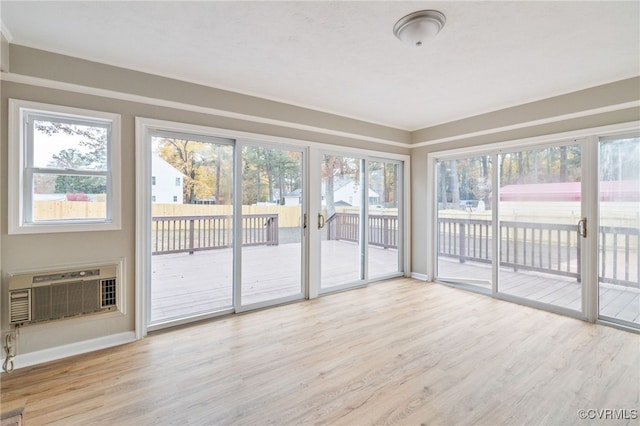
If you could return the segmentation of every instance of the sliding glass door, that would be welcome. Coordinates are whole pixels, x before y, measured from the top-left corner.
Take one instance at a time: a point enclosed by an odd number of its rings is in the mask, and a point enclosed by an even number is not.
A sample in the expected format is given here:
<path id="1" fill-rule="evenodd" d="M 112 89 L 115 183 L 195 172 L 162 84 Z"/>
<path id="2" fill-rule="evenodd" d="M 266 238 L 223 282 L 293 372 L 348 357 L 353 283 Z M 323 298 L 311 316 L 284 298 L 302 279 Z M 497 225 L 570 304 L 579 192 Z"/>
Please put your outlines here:
<path id="1" fill-rule="evenodd" d="M 304 237 L 303 221 L 304 189 L 303 151 L 254 145 L 242 147 L 242 209 L 241 238 L 243 242 L 241 252 L 241 296 L 240 305 L 262 305 L 276 301 L 283 301 L 303 298 L 303 242 Z"/>
<path id="2" fill-rule="evenodd" d="M 321 211 L 318 217 L 318 227 L 320 231 L 320 291 L 325 292 L 362 285 L 372 280 L 401 275 L 403 270 L 402 257 L 403 212 L 402 214 L 403 171 L 401 162 L 384 159 L 357 157 L 349 155 L 322 154 L 320 167 L 321 175 L 320 185 Z"/>
<path id="3" fill-rule="evenodd" d="M 367 164 L 368 190 L 367 263 L 367 272 L 370 279 L 380 278 L 390 275 L 397 275 L 402 268 L 401 250 L 399 250 L 399 243 L 402 239 L 402 168 L 400 163 L 387 160 L 369 160 Z"/>
<path id="4" fill-rule="evenodd" d="M 640 326 L 640 249 L 640 136 L 631 136 L 601 138 L 599 144 L 599 198 L 598 251 L 598 305 L 599 315 L 602 319 L 633 327 Z"/>
<path id="5" fill-rule="evenodd" d="M 582 318 L 599 319 L 632 328 L 640 327 L 640 135 L 636 134 L 601 137 L 594 136 L 543 145 L 521 143 L 507 144 L 470 156 L 455 152 L 430 155 L 430 166 L 436 182 L 432 188 L 435 218 L 431 228 L 435 236 L 433 269 L 437 280 L 474 289 L 511 300 Z"/>
<path id="6" fill-rule="evenodd" d="M 304 186 L 303 150 L 246 143 L 196 134 L 154 130 L 149 134 L 151 155 L 150 282 L 148 294 L 147 325 L 156 328 L 224 313 L 256 308 L 297 299 L 304 298 L 304 269 L 305 259 L 303 223 L 305 201 Z"/>
<path id="7" fill-rule="evenodd" d="M 363 228 L 365 198 L 368 194 L 363 181 L 363 173 L 364 163 L 363 159 L 347 156 L 324 154 L 321 160 L 321 205 L 322 211 L 318 216 L 318 224 L 321 234 L 321 240 L 320 265 L 321 269 L 320 288 L 324 289 L 355 285 L 361 284 L 364 280 L 364 259 Z"/>
<path id="8" fill-rule="evenodd" d="M 436 161 L 437 185 L 437 212 L 437 276 L 440 281 L 469 285 L 490 291 L 493 280 L 493 249 L 491 195 L 493 168 L 492 156 L 463 157 Z"/>
<path id="9" fill-rule="evenodd" d="M 151 136 L 152 165 L 151 176 L 151 275 L 149 321 L 151 325 L 199 315 L 233 306 L 233 246 L 234 242 L 233 199 L 233 164 L 234 150 L 233 141 L 196 135 L 156 131 Z"/>
<path id="10" fill-rule="evenodd" d="M 499 155 L 500 178 L 498 210 L 501 253 L 498 292 L 538 303 L 542 303 L 582 312 L 582 275 L 581 260 L 584 243 L 579 223 L 583 217 L 582 200 L 582 143 L 512 151 Z"/>

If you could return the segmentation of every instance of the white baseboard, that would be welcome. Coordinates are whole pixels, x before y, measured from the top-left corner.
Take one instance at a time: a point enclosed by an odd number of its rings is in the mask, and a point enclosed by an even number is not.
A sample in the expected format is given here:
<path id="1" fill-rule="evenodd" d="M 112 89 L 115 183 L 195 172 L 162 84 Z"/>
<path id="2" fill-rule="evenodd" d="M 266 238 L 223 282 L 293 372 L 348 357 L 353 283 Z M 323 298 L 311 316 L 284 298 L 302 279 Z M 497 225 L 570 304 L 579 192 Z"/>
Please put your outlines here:
<path id="1" fill-rule="evenodd" d="M 412 278 L 424 281 L 428 281 L 428 276 L 425 274 L 415 272 L 411 272 L 411 278 Z"/>
<path id="2" fill-rule="evenodd" d="M 70 344 L 23 354 L 18 353 L 14 359 L 14 369 L 22 368 L 85 353 L 136 341 L 135 332 L 130 331 Z M 4 363 L 4 353 L 2 360 Z"/>

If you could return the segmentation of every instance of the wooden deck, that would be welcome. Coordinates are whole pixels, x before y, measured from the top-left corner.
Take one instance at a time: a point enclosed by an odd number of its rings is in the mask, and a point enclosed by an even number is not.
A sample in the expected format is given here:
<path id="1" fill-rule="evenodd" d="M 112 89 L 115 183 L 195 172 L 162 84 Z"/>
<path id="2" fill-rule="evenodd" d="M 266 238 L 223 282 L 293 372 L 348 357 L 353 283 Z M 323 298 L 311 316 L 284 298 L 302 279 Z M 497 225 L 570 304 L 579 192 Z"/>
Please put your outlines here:
<path id="1" fill-rule="evenodd" d="M 577 282 L 575 278 L 570 278 L 530 271 L 521 271 L 515 272 L 509 268 L 500 268 L 499 291 L 510 295 L 579 311 L 581 310 L 581 284 Z M 632 288 L 617 285 L 600 283 L 600 315 L 635 323 L 640 323 L 640 289 Z M 441 258 L 439 265 L 439 277 L 455 277 L 486 280 L 491 281 L 491 265 L 475 262 L 459 263 L 456 259 Z M 491 288 L 488 284 L 480 287 Z"/>
<path id="2" fill-rule="evenodd" d="M 152 280 L 151 319 L 154 323 L 182 316 L 232 307 L 232 249 L 209 250 L 192 254 L 183 253 L 152 256 Z M 255 246 L 243 248 L 242 289 L 241 300 L 244 305 L 291 296 L 299 295 L 303 299 L 300 244 L 291 243 L 274 246 Z M 338 241 L 322 241 L 323 266 L 323 288 L 328 288 L 358 279 L 359 247 L 354 243 Z M 369 247 L 369 276 L 374 277 L 397 270 L 398 250 Z"/>
<path id="3" fill-rule="evenodd" d="M 151 317 L 153 323 L 185 315 L 232 307 L 232 249 L 222 249 L 213 251 L 152 256 L 152 290 Z M 243 248 L 242 293 L 241 298 L 244 305 L 289 296 L 302 295 L 299 244 L 281 244 L 277 246 L 256 246 Z M 516 273 L 504 267 L 500 273 L 500 291 L 508 294 L 579 311 L 581 304 L 581 286 L 575 279 L 534 272 L 522 271 Z M 338 241 L 323 241 L 322 252 L 323 289 L 358 279 L 358 247 L 353 243 Z M 608 284 L 601 284 L 601 315 L 636 323 L 640 323 L 640 290 Z M 491 280 L 491 270 L 489 265 L 471 262 L 462 264 L 453 259 L 441 259 L 439 275 Z M 397 270 L 397 250 L 369 246 L 369 267 L 370 277 Z"/>

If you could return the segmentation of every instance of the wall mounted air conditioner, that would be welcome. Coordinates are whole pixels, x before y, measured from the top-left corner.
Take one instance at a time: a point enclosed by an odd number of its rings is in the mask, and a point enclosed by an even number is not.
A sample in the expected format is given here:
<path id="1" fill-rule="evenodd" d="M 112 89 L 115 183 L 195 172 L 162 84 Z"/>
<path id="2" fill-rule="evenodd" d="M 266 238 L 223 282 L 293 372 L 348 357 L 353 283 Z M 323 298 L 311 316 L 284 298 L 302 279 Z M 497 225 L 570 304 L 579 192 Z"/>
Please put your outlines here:
<path id="1" fill-rule="evenodd" d="M 118 287 L 117 265 L 104 266 L 42 273 L 12 275 L 9 281 L 9 322 L 13 325 L 25 325 L 34 323 L 54 320 L 88 314 L 112 311 L 118 310 Z"/>

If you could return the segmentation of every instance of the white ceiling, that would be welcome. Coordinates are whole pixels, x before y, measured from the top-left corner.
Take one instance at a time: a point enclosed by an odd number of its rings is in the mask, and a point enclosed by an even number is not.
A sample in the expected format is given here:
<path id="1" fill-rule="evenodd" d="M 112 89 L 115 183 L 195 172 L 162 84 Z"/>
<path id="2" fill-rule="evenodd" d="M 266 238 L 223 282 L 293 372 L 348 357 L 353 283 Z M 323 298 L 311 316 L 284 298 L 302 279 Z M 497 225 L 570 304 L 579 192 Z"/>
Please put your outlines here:
<path id="1" fill-rule="evenodd" d="M 11 42 L 73 56 L 289 103 L 407 130 L 414 130 L 519 104 L 640 75 L 640 2 L 582 1 L 557 2 L 523 1 L 423 2 L 382 1 L 336 2 L 207 1 L 193 2 L 30 2 L 1 0 L 0 18 Z M 439 9 L 448 19 L 437 39 L 421 47 L 406 46 L 392 36 L 393 23 L 406 14 L 423 9 Z"/>

